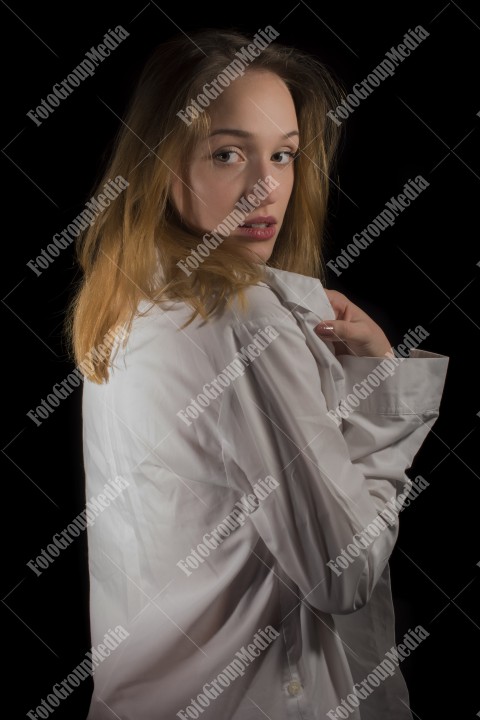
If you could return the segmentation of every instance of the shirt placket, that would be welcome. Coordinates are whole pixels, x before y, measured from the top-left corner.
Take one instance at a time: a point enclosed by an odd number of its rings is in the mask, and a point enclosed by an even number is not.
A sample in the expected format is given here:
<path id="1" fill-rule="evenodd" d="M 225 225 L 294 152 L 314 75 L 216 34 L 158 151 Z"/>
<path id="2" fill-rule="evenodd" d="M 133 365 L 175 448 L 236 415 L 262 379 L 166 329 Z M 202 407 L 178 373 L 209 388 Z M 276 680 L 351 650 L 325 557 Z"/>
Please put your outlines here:
<path id="1" fill-rule="evenodd" d="M 304 680 L 299 674 L 298 660 L 301 656 L 300 599 L 301 595 L 299 589 L 283 572 L 277 565 L 276 572 L 279 579 L 279 598 L 282 617 L 281 630 L 285 652 L 283 664 L 281 671 L 282 675 L 282 692 L 284 696 L 287 710 L 287 716 L 289 720 L 315 720 L 312 710 L 307 700 L 304 684 Z"/>

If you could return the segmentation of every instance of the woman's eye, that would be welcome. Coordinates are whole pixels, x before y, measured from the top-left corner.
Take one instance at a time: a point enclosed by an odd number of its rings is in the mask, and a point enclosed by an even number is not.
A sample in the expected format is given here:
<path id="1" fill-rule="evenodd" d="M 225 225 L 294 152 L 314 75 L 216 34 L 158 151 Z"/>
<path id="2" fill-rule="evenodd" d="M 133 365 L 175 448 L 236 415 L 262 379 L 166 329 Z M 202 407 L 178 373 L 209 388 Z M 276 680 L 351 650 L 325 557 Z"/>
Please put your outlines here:
<path id="1" fill-rule="evenodd" d="M 240 156 L 238 151 L 232 150 L 223 150 L 213 154 L 213 158 L 219 161 L 223 164 L 231 164 L 237 160 Z"/>
<path id="2" fill-rule="evenodd" d="M 279 162 L 281 164 L 287 164 L 291 161 L 297 157 L 298 153 L 293 151 L 279 151 L 272 156 L 275 162 Z M 278 156 L 283 156 L 278 159 L 274 159 L 280 157 Z"/>
<path id="3" fill-rule="evenodd" d="M 225 165 L 233 164 L 244 159 L 240 151 L 231 149 L 225 149 L 212 154 L 213 159 Z M 278 164 L 288 164 L 297 157 L 298 153 L 297 151 L 283 150 L 273 154 L 271 159 Z"/>

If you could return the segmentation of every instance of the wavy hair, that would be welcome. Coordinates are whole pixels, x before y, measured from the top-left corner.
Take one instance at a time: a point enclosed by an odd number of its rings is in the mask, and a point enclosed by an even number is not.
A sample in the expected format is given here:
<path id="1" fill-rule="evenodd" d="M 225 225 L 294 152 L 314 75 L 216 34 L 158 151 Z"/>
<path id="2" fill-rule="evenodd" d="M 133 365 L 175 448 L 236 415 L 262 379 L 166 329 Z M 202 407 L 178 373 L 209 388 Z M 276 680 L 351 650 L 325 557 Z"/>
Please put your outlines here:
<path id="1" fill-rule="evenodd" d="M 84 276 L 68 312 L 67 330 L 77 365 L 114 328 L 123 323 L 129 329 L 142 299 L 159 304 L 168 300 L 184 301 L 193 311 L 184 327 L 199 315 L 207 321 L 236 295 L 245 307 L 244 289 L 264 279 L 264 264 L 236 254 L 232 249 L 221 244 L 188 276 L 178 265 L 198 244 L 203 234 L 185 226 L 170 200 L 171 168 L 185 168 L 197 142 L 208 134 L 209 118 L 207 109 L 188 125 L 176 115 L 234 60 L 236 54 L 253 41 L 239 32 L 206 29 L 192 33 L 189 39 L 182 34 L 161 44 L 146 63 L 114 143 L 110 158 L 94 193 L 100 193 L 108 181 L 119 176 L 129 184 L 78 237 L 75 251 Z M 346 91 L 330 69 L 313 56 L 293 48 L 274 43 L 266 47 L 246 70 L 264 70 L 277 74 L 289 88 L 296 110 L 302 147 L 296 157 L 293 188 L 283 223 L 268 264 L 272 267 L 323 279 L 325 271 L 322 256 L 330 178 L 340 137 L 340 128 L 328 118 L 327 112 L 338 105 Z M 112 358 L 97 356 L 89 379 L 98 383 L 107 381 Z"/>

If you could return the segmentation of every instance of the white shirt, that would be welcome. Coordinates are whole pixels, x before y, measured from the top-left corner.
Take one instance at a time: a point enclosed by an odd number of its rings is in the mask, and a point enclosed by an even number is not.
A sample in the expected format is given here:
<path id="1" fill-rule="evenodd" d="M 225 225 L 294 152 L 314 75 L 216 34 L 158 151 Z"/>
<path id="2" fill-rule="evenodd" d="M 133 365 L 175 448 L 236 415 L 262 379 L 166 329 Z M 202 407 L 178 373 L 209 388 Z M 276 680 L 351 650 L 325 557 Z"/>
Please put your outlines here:
<path id="1" fill-rule="evenodd" d="M 140 304 L 146 315 L 136 318 L 125 350 L 120 350 L 107 384 L 85 382 L 83 414 L 87 498 L 98 496 L 113 478 L 120 476 L 125 487 L 88 529 L 92 645 L 96 647 L 110 630 L 120 625 L 129 635 L 95 668 L 95 688 L 87 720 L 170 720 L 178 717 L 232 720 L 313 720 L 348 716 L 354 720 L 411 720 L 407 689 L 399 667 L 361 701 L 353 691 L 385 657 L 395 641 L 388 561 L 398 535 L 398 516 L 363 547 L 341 572 L 335 560 L 365 530 L 392 499 L 413 485 L 405 473 L 437 417 L 449 358 L 416 349 L 339 425 L 327 414 L 379 365 L 381 358 L 334 355 L 333 345 L 314 334 L 319 321 L 336 317 L 319 279 L 267 268 L 266 281 L 247 289 L 248 309 L 244 314 L 237 302 L 207 324 L 200 319 L 179 331 L 192 310 L 182 302 L 171 302 L 169 310 Z M 335 710 L 350 695 L 350 710 Z"/>

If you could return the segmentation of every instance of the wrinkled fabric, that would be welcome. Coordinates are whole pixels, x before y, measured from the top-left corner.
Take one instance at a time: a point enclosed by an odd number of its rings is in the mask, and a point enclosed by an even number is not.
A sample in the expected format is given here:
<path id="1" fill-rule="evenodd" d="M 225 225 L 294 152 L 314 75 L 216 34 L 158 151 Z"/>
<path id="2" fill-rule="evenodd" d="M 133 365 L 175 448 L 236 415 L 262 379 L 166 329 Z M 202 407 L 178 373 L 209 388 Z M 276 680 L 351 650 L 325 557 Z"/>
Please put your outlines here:
<path id="1" fill-rule="evenodd" d="M 414 349 L 339 426 L 328 413 L 380 364 L 381 358 L 334 355 L 332 343 L 315 335 L 314 326 L 335 316 L 320 280 L 266 267 L 266 281 L 247 289 L 248 308 L 243 312 L 238 301 L 207 323 L 198 318 L 180 331 L 192 310 L 182 302 L 172 302 L 167 310 L 142 303 L 125 348 L 118 349 L 108 383 L 100 385 L 85 381 L 83 403 L 86 498 L 97 497 L 112 479 L 121 477 L 125 486 L 88 528 L 91 636 L 94 649 L 111 629 L 122 627 L 129 635 L 95 662 L 94 691 L 87 720 L 164 720 L 180 717 L 231 720 L 313 720 L 345 716 L 334 711 L 396 643 L 388 561 L 398 535 L 398 515 L 339 575 L 329 564 L 391 501 L 413 485 L 405 473 L 437 418 L 449 358 Z M 408 707 L 408 693 L 400 667 L 347 713 L 354 720 L 413 720 Z"/>

